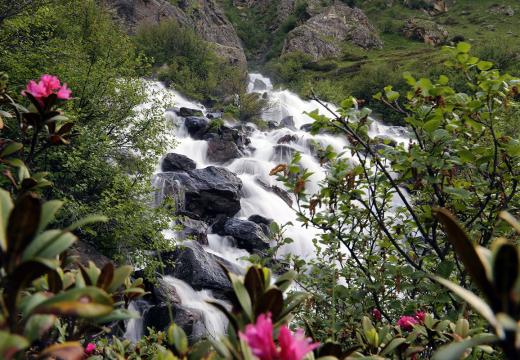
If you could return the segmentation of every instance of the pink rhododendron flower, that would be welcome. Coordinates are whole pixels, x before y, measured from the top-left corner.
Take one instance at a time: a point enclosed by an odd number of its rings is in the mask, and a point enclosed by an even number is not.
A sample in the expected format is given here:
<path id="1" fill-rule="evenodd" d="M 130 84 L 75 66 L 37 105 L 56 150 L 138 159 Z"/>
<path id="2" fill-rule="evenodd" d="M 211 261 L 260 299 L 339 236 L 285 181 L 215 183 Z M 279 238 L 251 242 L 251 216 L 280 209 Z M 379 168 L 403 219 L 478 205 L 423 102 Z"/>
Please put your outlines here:
<path id="1" fill-rule="evenodd" d="M 304 359 L 305 355 L 317 347 L 320 343 L 310 343 L 309 339 L 305 338 L 303 330 L 299 329 L 296 333 L 292 334 L 287 326 L 282 326 L 278 337 L 279 347 L 274 343 L 273 334 L 273 326 L 270 314 L 263 314 L 258 317 L 256 324 L 251 324 L 247 325 L 244 333 L 240 332 L 240 338 L 246 342 L 255 356 L 260 360 L 299 360 Z"/>
<path id="2" fill-rule="evenodd" d="M 415 314 L 415 318 L 417 319 L 419 323 L 423 324 L 426 316 L 426 312 L 422 311 L 417 311 Z"/>
<path id="3" fill-rule="evenodd" d="M 93 343 L 88 343 L 85 349 L 85 353 L 88 355 L 92 354 L 96 349 L 96 345 Z"/>
<path id="4" fill-rule="evenodd" d="M 398 320 L 397 325 L 401 327 L 401 329 L 408 331 L 410 331 L 413 329 L 413 325 L 417 324 L 419 322 L 418 321 L 415 317 L 409 316 L 403 316 Z"/>
<path id="5" fill-rule="evenodd" d="M 375 320 L 380 321 L 382 320 L 382 315 L 380 311 L 376 308 L 375 307 L 372 311 L 372 316 L 373 316 Z"/>
<path id="6" fill-rule="evenodd" d="M 273 324 L 270 315 L 261 314 L 258 318 L 256 324 L 250 324 L 246 326 L 245 333 L 240 332 L 240 338 L 247 342 L 253 353 L 256 356 L 261 360 L 273 360 L 277 359 L 277 350 L 273 338 Z"/>
<path id="7" fill-rule="evenodd" d="M 287 326 L 282 326 L 280 329 L 279 339 L 278 337 L 280 348 L 280 354 L 279 359 L 288 360 L 300 360 L 304 358 L 306 354 L 314 349 L 319 346 L 319 343 L 310 343 L 309 339 L 305 337 L 305 335 L 302 329 L 298 329 L 293 335 Z"/>
<path id="8" fill-rule="evenodd" d="M 32 95 L 38 102 L 42 107 L 46 98 L 53 94 L 56 94 L 58 99 L 66 100 L 70 99 L 72 91 L 68 88 L 65 82 L 62 86 L 58 77 L 46 74 L 41 77 L 37 84 L 33 79 L 28 83 L 26 89 L 22 94 L 24 96 L 28 93 Z"/>

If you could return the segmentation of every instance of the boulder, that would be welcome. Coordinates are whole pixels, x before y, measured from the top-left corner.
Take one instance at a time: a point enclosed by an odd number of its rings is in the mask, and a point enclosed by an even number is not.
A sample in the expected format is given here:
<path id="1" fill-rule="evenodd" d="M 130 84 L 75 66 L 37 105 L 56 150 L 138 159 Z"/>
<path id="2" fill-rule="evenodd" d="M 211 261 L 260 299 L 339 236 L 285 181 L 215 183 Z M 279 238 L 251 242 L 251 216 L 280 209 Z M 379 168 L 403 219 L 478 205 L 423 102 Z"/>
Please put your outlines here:
<path id="1" fill-rule="evenodd" d="M 212 226 L 213 231 L 222 236 L 230 236 L 234 238 L 239 248 L 244 249 L 250 252 L 260 252 L 268 248 L 269 248 L 269 240 L 261 227 L 253 221 L 237 219 L 238 218 L 222 218 Z"/>
<path id="2" fill-rule="evenodd" d="M 253 83 L 253 89 L 256 91 L 263 91 L 267 90 L 267 85 L 265 82 L 258 78 L 257 77 Z"/>
<path id="3" fill-rule="evenodd" d="M 194 219 L 187 216 L 179 216 L 177 220 L 178 225 L 183 228 L 177 234 L 180 239 L 186 240 L 191 239 L 202 245 L 208 245 L 208 239 L 207 235 L 209 226 L 204 222 L 200 220 Z"/>
<path id="4" fill-rule="evenodd" d="M 77 240 L 71 247 L 68 251 L 68 254 L 72 256 L 77 256 L 78 260 L 78 263 L 87 266 L 90 261 L 94 263 L 97 267 L 101 269 L 108 263 L 113 261 L 109 258 L 104 255 L 92 245 L 82 240 Z M 78 267 L 75 263 L 72 267 Z"/>
<path id="5" fill-rule="evenodd" d="M 181 107 L 178 112 L 178 115 L 182 117 L 199 117 L 203 116 L 203 112 L 201 110 L 188 108 L 184 107 Z"/>
<path id="6" fill-rule="evenodd" d="M 251 215 L 248 219 L 248 221 L 251 221 L 257 224 L 261 224 L 270 225 L 273 221 L 273 220 L 257 214 L 253 215 Z"/>
<path id="7" fill-rule="evenodd" d="M 296 135 L 288 134 L 280 138 L 277 142 L 277 144 L 285 144 L 293 142 L 296 142 L 298 139 Z"/>
<path id="8" fill-rule="evenodd" d="M 270 161 L 281 162 L 285 162 L 287 163 L 291 161 L 294 155 L 297 151 L 296 149 L 288 145 L 283 144 L 279 144 L 274 146 L 273 147 L 274 151 L 272 156 L 271 157 Z"/>
<path id="9" fill-rule="evenodd" d="M 161 169 L 163 172 L 178 171 L 187 171 L 192 170 L 196 168 L 196 163 L 185 155 L 174 153 L 168 153 L 163 159 L 161 165 Z"/>
<path id="10" fill-rule="evenodd" d="M 236 272 L 235 268 L 229 265 L 227 261 L 205 251 L 200 244 L 191 242 L 170 252 L 164 252 L 160 255 L 165 265 L 165 274 L 175 277 L 187 283 L 196 290 L 206 289 L 211 290 L 216 297 L 222 299 L 228 299 L 232 297 L 233 293 L 231 284 L 220 264 L 224 265 L 231 271 Z"/>
<path id="11" fill-rule="evenodd" d="M 152 293 L 154 297 L 155 303 L 159 304 L 162 303 L 173 303 L 179 305 L 181 304 L 181 300 L 174 285 L 166 281 L 162 277 L 158 277 L 156 282 L 152 285 Z"/>
<path id="12" fill-rule="evenodd" d="M 296 130 L 293 116 L 287 116 L 283 118 L 280 123 L 280 126 L 295 130 Z"/>
<path id="13" fill-rule="evenodd" d="M 260 185 L 266 190 L 274 193 L 278 196 L 288 204 L 288 206 L 292 207 L 293 200 L 290 194 L 285 190 L 275 185 L 270 185 L 260 178 L 256 176 L 255 181 Z"/>
<path id="14" fill-rule="evenodd" d="M 143 328 L 146 330 L 145 335 L 149 334 L 147 328 L 152 328 L 158 331 L 166 331 L 171 324 L 170 315 L 170 309 L 171 309 L 174 323 L 182 328 L 188 337 L 189 343 L 192 344 L 203 338 L 206 334 L 204 320 L 202 312 L 177 304 L 172 304 L 163 303 L 150 307 L 143 315 Z"/>
<path id="15" fill-rule="evenodd" d="M 337 57 L 341 55 L 342 42 L 347 41 L 366 49 L 373 48 L 381 48 L 383 44 L 379 37 L 375 27 L 370 23 L 363 11 L 357 8 L 352 8 L 344 4 L 336 4 L 327 8 L 310 18 L 308 21 L 289 32 L 285 41 L 283 49 L 283 54 L 294 52 L 300 52 L 308 55 L 315 61 L 327 58 Z"/>
<path id="16" fill-rule="evenodd" d="M 421 41 L 432 46 L 436 46 L 445 43 L 449 36 L 448 32 L 446 28 L 430 20 L 420 19 L 416 18 L 412 18 L 407 20 L 403 26 L 402 31 L 403 34 L 406 38 Z"/>
<path id="17" fill-rule="evenodd" d="M 206 118 L 202 117 L 190 117 L 185 118 L 185 126 L 190 136 L 198 140 L 202 139 L 209 126 L 209 122 Z"/>
<path id="18" fill-rule="evenodd" d="M 164 196 L 180 196 L 183 198 L 177 200 L 184 205 L 181 210 L 190 212 L 202 218 L 213 218 L 220 214 L 231 216 L 235 215 L 240 209 L 240 201 L 242 186 L 242 181 L 236 175 L 224 168 L 212 166 L 203 169 L 199 169 L 183 172 L 175 172 L 158 174 L 165 182 L 162 191 Z"/>
<path id="19" fill-rule="evenodd" d="M 243 153 L 239 150 L 238 146 L 234 142 L 230 140 L 226 140 L 215 138 L 208 140 L 207 156 L 208 160 L 212 162 L 220 163 L 224 163 L 229 161 L 243 156 Z"/>

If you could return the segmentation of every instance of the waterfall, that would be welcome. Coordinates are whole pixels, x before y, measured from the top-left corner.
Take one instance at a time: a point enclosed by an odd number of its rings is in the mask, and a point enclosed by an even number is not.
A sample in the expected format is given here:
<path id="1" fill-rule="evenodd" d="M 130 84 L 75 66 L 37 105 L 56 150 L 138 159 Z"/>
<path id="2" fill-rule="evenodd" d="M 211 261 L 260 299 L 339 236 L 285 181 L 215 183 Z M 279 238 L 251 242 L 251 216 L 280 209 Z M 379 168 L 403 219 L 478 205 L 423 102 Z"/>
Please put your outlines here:
<path id="1" fill-rule="evenodd" d="M 287 201 L 271 190 L 273 186 L 283 190 L 283 185 L 268 173 L 280 163 L 287 162 L 296 151 L 301 153 L 301 164 L 313 173 L 306 187 L 310 193 L 319 190 L 319 183 L 326 177 L 326 172 L 314 155 L 315 142 L 324 147 L 331 146 L 335 152 L 342 153 L 348 144 L 345 137 L 327 134 L 311 135 L 301 127 L 314 121 L 305 113 L 318 109 L 321 114 L 330 115 L 326 109 L 316 102 L 304 100 L 288 90 L 274 88 L 270 80 L 260 74 L 249 74 L 248 91 L 260 93 L 269 99 L 270 107 L 263 115 L 263 119 L 277 124 L 287 120 L 290 125 L 270 130 L 261 130 L 251 123 L 249 152 L 245 156 L 231 161 L 225 164 L 213 164 L 207 158 L 208 141 L 191 139 L 184 125 L 184 118 L 180 117 L 174 110 L 167 112 L 167 119 L 176 125 L 175 147 L 167 150 L 190 157 L 195 162 L 197 168 L 204 168 L 210 165 L 221 166 L 236 174 L 243 181 L 241 209 L 235 217 L 245 219 L 252 215 L 260 215 L 273 220 L 280 224 L 293 223 L 286 228 L 285 236 L 292 238 L 293 242 L 282 247 L 277 255 L 293 254 L 306 258 L 313 258 L 315 249 L 312 240 L 320 233 L 314 228 L 305 228 L 298 224 L 296 214 Z M 178 279 L 168 276 L 163 279 L 175 287 L 183 306 L 194 309 L 203 313 L 207 334 L 224 334 L 227 319 L 205 301 L 214 299 L 210 291 L 196 291 L 188 284 Z M 248 263 L 243 259 L 248 256 L 247 251 L 234 247 L 230 239 L 214 234 L 208 234 L 208 245 L 204 246 L 206 252 L 216 255 L 241 268 L 245 268 Z M 371 136 L 385 136 L 397 142 L 408 142 L 408 135 L 403 128 L 385 125 L 373 119 L 369 132 Z M 200 110 L 206 115 L 208 110 L 199 103 L 187 99 L 175 91 L 165 88 L 159 82 L 153 82 L 149 85 L 154 89 L 154 96 L 161 92 L 173 94 L 176 108 L 183 107 Z M 156 204 L 160 203 L 166 194 L 174 194 L 177 199 L 184 199 L 181 186 L 157 175 L 154 181 L 157 188 Z M 128 325 L 128 337 L 134 341 L 143 333 L 137 329 L 143 323 L 133 319 Z M 174 231 L 168 231 L 165 235 L 169 238 L 175 240 Z M 182 209 L 184 205 L 181 200 L 177 200 L 177 206 Z M 335 109 L 334 104 L 327 104 L 331 109 Z"/>

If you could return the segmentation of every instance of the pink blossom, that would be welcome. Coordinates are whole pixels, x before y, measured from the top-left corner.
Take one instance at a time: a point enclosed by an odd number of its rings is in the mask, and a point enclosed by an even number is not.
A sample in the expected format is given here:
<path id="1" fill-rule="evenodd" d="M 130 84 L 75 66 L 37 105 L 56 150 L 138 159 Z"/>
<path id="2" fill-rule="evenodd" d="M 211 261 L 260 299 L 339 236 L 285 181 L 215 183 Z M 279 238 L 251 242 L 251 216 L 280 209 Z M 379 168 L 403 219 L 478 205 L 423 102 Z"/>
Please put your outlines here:
<path id="1" fill-rule="evenodd" d="M 375 320 L 380 321 L 382 320 L 382 315 L 380 311 L 376 308 L 375 307 L 372 311 L 372 316 L 373 316 Z"/>
<path id="2" fill-rule="evenodd" d="M 419 323 L 423 324 L 425 320 L 426 314 L 426 312 L 422 311 L 417 311 L 415 314 L 415 318 L 417 319 Z"/>
<path id="3" fill-rule="evenodd" d="M 413 329 L 413 325 L 417 324 L 419 322 L 418 321 L 415 317 L 409 316 L 403 316 L 398 320 L 397 325 L 401 327 L 403 330 L 410 331 Z"/>
<path id="4" fill-rule="evenodd" d="M 278 339 L 279 347 L 277 348 L 273 338 L 273 326 L 270 314 L 263 314 L 258 317 L 256 324 L 250 324 L 246 326 L 245 333 L 239 332 L 240 338 L 246 342 L 255 356 L 260 360 L 299 360 L 304 359 L 305 355 L 317 347 L 320 343 L 311 343 L 306 337 L 300 328 L 294 335 L 285 325 L 281 327 Z"/>
<path id="5" fill-rule="evenodd" d="M 71 91 L 64 82 L 63 87 L 58 77 L 46 74 L 41 77 L 38 83 L 32 80 L 28 83 L 26 89 L 22 94 L 22 95 L 26 96 L 27 93 L 31 94 L 38 102 L 41 106 L 45 106 L 44 105 L 46 98 L 55 93 L 59 99 L 66 100 L 70 99 L 71 95 Z"/>
<path id="6" fill-rule="evenodd" d="M 311 343 L 310 339 L 306 338 L 304 333 L 302 329 L 298 329 L 293 335 L 287 326 L 282 326 L 280 329 L 279 339 L 278 337 L 280 348 L 280 359 L 287 360 L 300 360 L 304 358 L 306 354 L 314 349 L 319 346 L 319 343 Z"/>
<path id="7" fill-rule="evenodd" d="M 260 314 L 255 325 L 251 324 L 247 325 L 244 333 L 240 332 L 240 338 L 246 342 L 252 350 L 253 354 L 261 360 L 273 360 L 277 359 L 277 350 L 273 338 L 273 324 L 270 315 Z"/>
<path id="8" fill-rule="evenodd" d="M 96 349 L 96 345 L 93 343 L 88 343 L 85 349 L 85 353 L 88 355 L 92 354 Z"/>

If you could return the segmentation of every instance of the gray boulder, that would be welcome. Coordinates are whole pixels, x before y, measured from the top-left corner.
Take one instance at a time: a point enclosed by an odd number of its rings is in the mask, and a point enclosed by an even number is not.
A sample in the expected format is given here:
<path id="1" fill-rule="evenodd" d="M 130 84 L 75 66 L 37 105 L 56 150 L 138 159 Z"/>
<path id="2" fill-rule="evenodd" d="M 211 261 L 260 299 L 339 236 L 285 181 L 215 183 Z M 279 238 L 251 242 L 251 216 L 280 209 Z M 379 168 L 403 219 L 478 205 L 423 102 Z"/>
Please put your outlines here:
<path id="1" fill-rule="evenodd" d="M 166 331 L 171 324 L 170 315 L 170 308 L 173 316 L 173 322 L 184 330 L 188 337 L 189 343 L 192 344 L 203 338 L 206 334 L 203 315 L 200 311 L 177 304 L 171 304 L 163 303 L 150 307 L 143 315 L 143 326 L 147 335 L 149 327 L 160 331 Z"/>
<path id="2" fill-rule="evenodd" d="M 244 249 L 250 252 L 260 252 L 269 248 L 269 241 L 261 226 L 252 221 L 233 218 L 222 218 L 212 226 L 213 231 L 222 236 L 230 236 L 234 238 L 239 248 Z"/>
<path id="3" fill-rule="evenodd" d="M 283 118 L 280 123 L 280 126 L 295 130 L 296 130 L 293 116 L 287 116 Z"/>
<path id="4" fill-rule="evenodd" d="M 314 61 L 329 58 L 338 57 L 341 53 L 341 43 L 347 41 L 366 49 L 371 48 L 381 48 L 383 44 L 379 37 L 375 27 L 370 23 L 363 11 L 357 8 L 352 8 L 343 4 L 337 4 L 329 7 L 309 19 L 308 21 L 292 30 L 288 35 L 284 43 L 283 54 L 294 52 L 300 52 L 311 56 Z"/>
<path id="5" fill-rule="evenodd" d="M 190 116 L 190 117 L 185 118 L 185 126 L 190 136 L 198 140 L 202 139 L 204 135 L 208 129 L 209 122 L 206 118 L 202 117 L 195 117 Z"/>
<path id="6" fill-rule="evenodd" d="M 178 171 L 187 171 L 192 170 L 196 168 L 196 163 L 188 157 L 181 154 L 173 153 L 168 153 L 163 159 L 161 165 L 161 169 L 163 172 Z"/>
<path id="7" fill-rule="evenodd" d="M 210 166 L 203 169 L 199 169 L 183 172 L 174 172 L 157 174 L 163 179 L 165 183 L 162 190 L 164 196 L 183 197 L 177 201 L 182 204 L 183 210 L 195 214 L 203 219 L 213 218 L 220 214 L 231 216 L 235 215 L 240 209 L 240 201 L 242 186 L 242 181 L 236 175 L 224 168 Z"/>
<path id="8" fill-rule="evenodd" d="M 228 140 L 213 138 L 208 141 L 207 156 L 209 161 L 219 163 L 224 163 L 234 159 L 242 157 L 243 153 L 239 149 L 235 142 Z"/>
<path id="9" fill-rule="evenodd" d="M 207 235 L 209 226 L 204 222 L 200 220 L 194 219 L 187 216 L 180 216 L 177 220 L 178 225 L 183 228 L 177 234 L 180 239 L 187 240 L 191 239 L 202 245 L 208 245 L 208 239 Z"/>
<path id="10" fill-rule="evenodd" d="M 286 163 L 290 162 L 294 155 L 297 151 L 296 149 L 288 145 L 283 144 L 279 144 L 274 146 L 273 147 L 274 151 L 272 156 L 270 160 L 273 161 L 280 162 L 284 162 Z"/>

